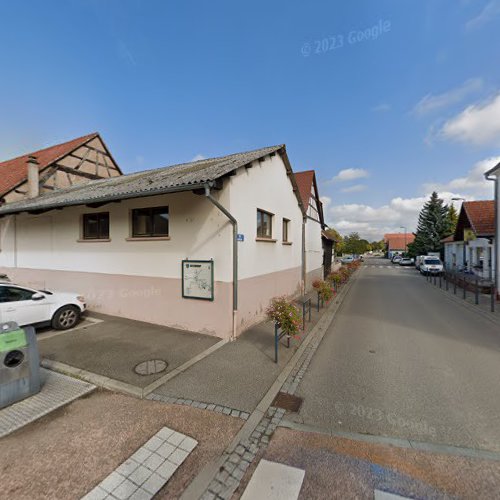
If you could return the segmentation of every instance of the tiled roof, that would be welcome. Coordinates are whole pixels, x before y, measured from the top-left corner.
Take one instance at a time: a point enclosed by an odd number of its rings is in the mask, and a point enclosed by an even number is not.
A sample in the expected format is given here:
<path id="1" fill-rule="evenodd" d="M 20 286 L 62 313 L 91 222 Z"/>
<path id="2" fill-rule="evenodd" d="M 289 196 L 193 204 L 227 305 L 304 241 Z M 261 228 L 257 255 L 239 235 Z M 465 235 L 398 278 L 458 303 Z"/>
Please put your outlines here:
<path id="1" fill-rule="evenodd" d="M 309 170 L 295 173 L 296 180 L 303 206 L 307 209 L 311 195 L 314 176 L 314 170 Z"/>
<path id="2" fill-rule="evenodd" d="M 3 196 L 27 179 L 27 161 L 29 156 L 35 156 L 39 164 L 39 169 L 42 170 L 88 141 L 98 135 L 98 133 L 93 133 L 67 142 L 46 148 L 8 160 L 0 162 L 0 196 Z"/>
<path id="3" fill-rule="evenodd" d="M 39 197 L 10 203 L 0 208 L 0 215 L 33 210 L 47 210 L 60 207 L 105 202 L 122 199 L 139 197 L 193 189 L 220 178 L 230 173 L 236 169 L 271 154 L 278 152 L 282 155 L 286 168 L 292 173 L 284 145 L 279 145 L 256 150 L 182 164 L 99 180 L 91 181 L 85 184 L 52 192 Z M 295 188 L 295 180 L 291 174 L 290 178 Z"/>
<path id="4" fill-rule="evenodd" d="M 406 237 L 404 233 L 389 233 L 384 235 L 384 239 L 388 245 L 388 250 L 405 250 L 405 240 L 407 245 L 413 242 L 416 236 L 412 233 L 406 233 Z"/>
<path id="5" fill-rule="evenodd" d="M 472 228 L 477 237 L 493 236 L 495 233 L 495 200 L 487 200 L 485 201 L 472 201 L 464 202 L 462 206 L 465 211 Z"/>

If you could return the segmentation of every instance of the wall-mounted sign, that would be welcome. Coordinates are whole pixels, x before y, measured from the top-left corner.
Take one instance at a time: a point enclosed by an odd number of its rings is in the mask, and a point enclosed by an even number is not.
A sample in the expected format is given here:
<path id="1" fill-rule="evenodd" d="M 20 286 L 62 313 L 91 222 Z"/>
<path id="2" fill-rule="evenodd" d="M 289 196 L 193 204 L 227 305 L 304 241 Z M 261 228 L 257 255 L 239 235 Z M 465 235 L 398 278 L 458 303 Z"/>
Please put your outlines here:
<path id="1" fill-rule="evenodd" d="M 239 241 L 243 242 L 244 240 L 244 234 L 242 234 L 238 233 L 237 236 L 237 241 Z"/>
<path id="2" fill-rule="evenodd" d="M 469 228 L 465 228 L 464 231 L 464 241 L 472 241 L 476 239 L 476 236 L 473 230 Z"/>
<path id="3" fill-rule="evenodd" d="M 182 260 L 182 298 L 188 298 L 210 300 L 214 300 L 214 279 L 213 260 Z"/>

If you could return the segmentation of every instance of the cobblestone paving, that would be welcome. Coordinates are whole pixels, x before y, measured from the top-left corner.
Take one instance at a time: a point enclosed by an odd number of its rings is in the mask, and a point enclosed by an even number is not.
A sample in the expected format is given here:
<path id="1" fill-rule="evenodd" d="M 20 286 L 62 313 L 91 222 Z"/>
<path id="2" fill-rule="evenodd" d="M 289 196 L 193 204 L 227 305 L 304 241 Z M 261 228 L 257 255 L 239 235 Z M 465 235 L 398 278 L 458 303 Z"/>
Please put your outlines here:
<path id="1" fill-rule="evenodd" d="M 230 499 L 238 487 L 246 471 L 259 452 L 267 447 L 274 432 L 285 415 L 286 410 L 270 406 L 249 438 L 239 442 L 232 453 L 228 455 L 221 468 L 202 496 L 202 500 Z M 316 350 L 321 342 L 327 330 L 325 327 L 309 343 L 283 385 L 280 391 L 293 395 L 304 375 Z M 339 301 L 338 295 L 334 300 L 338 305 Z"/>
<path id="2" fill-rule="evenodd" d="M 236 409 L 220 405 L 185 399 L 166 396 L 152 393 L 145 398 L 147 399 L 172 404 L 176 404 L 190 406 L 194 408 L 198 408 L 216 412 L 245 420 L 249 419 L 249 413 Z"/>

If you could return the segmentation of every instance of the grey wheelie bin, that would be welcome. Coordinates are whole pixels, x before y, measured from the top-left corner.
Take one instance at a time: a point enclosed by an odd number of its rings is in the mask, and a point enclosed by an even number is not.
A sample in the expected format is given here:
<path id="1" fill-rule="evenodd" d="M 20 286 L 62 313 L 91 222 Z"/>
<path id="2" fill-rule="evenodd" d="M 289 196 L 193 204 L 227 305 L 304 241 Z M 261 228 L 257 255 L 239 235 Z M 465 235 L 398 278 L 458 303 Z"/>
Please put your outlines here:
<path id="1" fill-rule="evenodd" d="M 35 394 L 40 391 L 40 370 L 38 346 L 35 331 L 33 327 L 20 328 L 15 322 L 0 323 L 0 409 Z"/>

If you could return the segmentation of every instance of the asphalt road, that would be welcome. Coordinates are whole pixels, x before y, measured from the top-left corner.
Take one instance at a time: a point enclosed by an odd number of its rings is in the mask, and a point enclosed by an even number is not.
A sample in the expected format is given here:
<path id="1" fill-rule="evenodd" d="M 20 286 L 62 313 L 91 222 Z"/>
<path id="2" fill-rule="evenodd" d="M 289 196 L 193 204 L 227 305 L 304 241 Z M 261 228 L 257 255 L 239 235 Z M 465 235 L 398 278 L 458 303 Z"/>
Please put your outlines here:
<path id="1" fill-rule="evenodd" d="M 290 420 L 326 429 L 400 438 L 500 452 L 500 326 L 448 299 L 445 294 L 431 285 L 412 268 L 393 266 L 386 260 L 369 259 L 365 263 L 329 330 L 321 343 L 297 392 L 304 401 L 299 413 L 290 415 Z"/>

